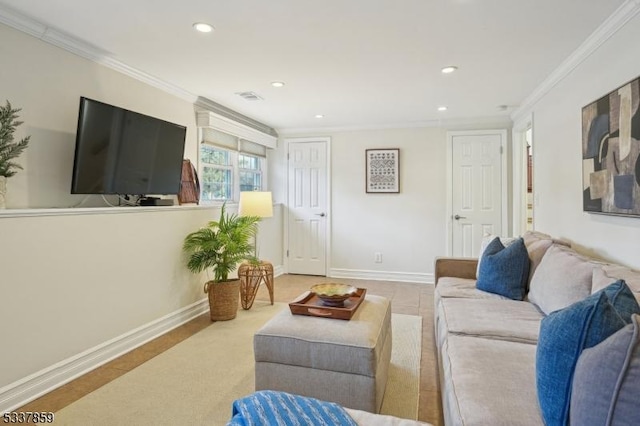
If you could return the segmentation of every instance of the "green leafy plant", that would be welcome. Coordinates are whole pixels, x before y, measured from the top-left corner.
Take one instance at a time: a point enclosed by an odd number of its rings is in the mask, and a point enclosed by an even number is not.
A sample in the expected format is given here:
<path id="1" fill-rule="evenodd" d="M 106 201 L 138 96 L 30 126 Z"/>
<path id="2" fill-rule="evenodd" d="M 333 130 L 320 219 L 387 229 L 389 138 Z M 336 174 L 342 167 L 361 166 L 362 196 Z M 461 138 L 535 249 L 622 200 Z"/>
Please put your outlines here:
<path id="1" fill-rule="evenodd" d="M 214 273 L 214 282 L 227 281 L 229 273 L 234 271 L 242 260 L 254 260 L 252 255 L 254 250 L 251 240 L 255 236 L 260 218 L 252 216 L 240 216 L 236 214 L 227 214 L 225 211 L 226 203 L 222 207 L 219 221 L 210 221 L 207 226 L 187 235 L 184 241 L 183 250 L 189 255 L 187 265 L 190 272 L 197 273 L 212 268 Z"/>
<path id="2" fill-rule="evenodd" d="M 30 135 L 17 142 L 14 142 L 14 133 L 17 127 L 24 123 L 18 120 L 18 113 L 22 109 L 13 109 L 8 99 L 5 106 L 0 106 L 0 175 L 9 178 L 16 174 L 17 169 L 23 169 L 22 166 L 12 160 L 18 157 L 27 147 L 30 139 Z"/>

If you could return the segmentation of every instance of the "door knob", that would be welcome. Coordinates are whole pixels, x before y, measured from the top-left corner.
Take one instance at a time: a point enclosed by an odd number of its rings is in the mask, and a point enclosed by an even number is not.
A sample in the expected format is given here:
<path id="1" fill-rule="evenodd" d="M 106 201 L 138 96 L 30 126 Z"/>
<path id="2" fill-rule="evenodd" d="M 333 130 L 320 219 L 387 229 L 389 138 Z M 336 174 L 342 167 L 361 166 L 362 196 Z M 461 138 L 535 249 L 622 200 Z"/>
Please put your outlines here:
<path id="1" fill-rule="evenodd" d="M 317 213 L 316 215 L 321 217 L 325 217 L 327 215 L 323 212 L 321 213 Z"/>
<path id="2" fill-rule="evenodd" d="M 454 217 L 455 220 L 466 219 L 466 217 L 463 217 L 457 214 Z"/>

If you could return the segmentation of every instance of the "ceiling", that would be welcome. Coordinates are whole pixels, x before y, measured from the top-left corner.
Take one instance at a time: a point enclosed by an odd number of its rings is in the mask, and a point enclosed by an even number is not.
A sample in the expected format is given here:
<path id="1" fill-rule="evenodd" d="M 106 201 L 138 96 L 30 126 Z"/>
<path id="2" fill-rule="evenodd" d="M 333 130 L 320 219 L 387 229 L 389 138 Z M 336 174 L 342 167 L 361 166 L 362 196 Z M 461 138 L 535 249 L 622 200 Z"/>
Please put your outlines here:
<path id="1" fill-rule="evenodd" d="M 0 4 L 93 46 L 109 58 L 193 95 L 205 97 L 284 132 L 297 129 L 403 127 L 438 121 L 507 117 L 609 16 L 622 4 L 625 0 L 322 0 L 171 0 L 0 0 Z M 191 27 L 194 22 L 208 22 L 216 28 L 211 34 L 198 33 Z M 252 90 L 264 100 L 247 101 L 235 93 Z M 440 69 L 450 64 L 460 67 L 457 72 L 445 76 Z M 283 88 L 271 87 L 273 80 L 286 82 Z M 445 112 L 436 111 L 442 105 L 449 107 Z"/>

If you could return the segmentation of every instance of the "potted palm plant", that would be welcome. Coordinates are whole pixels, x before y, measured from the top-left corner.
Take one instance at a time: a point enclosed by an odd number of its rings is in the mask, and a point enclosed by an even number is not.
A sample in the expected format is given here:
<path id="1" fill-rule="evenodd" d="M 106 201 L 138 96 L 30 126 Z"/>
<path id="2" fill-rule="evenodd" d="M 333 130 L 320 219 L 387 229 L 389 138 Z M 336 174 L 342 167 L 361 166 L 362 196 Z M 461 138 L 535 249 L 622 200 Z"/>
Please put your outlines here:
<path id="1" fill-rule="evenodd" d="M 229 274 L 235 270 L 240 262 L 244 260 L 251 260 L 254 248 L 251 242 L 257 230 L 258 217 L 250 216 L 240 216 L 236 214 L 228 214 L 225 210 L 226 205 L 222 205 L 220 220 L 209 222 L 207 226 L 187 235 L 184 241 L 183 249 L 188 255 L 187 268 L 194 273 L 213 270 L 213 279 L 206 282 L 204 286 L 204 292 L 208 294 L 211 321 L 229 320 L 235 318 L 239 303 L 239 279 L 229 279 Z"/>
<path id="2" fill-rule="evenodd" d="M 16 158 L 27 148 L 30 139 L 30 135 L 16 142 L 14 140 L 14 133 L 17 127 L 24 123 L 18 120 L 18 113 L 22 109 L 13 109 L 9 101 L 6 101 L 6 106 L 0 106 L 0 208 L 5 208 L 5 200 L 7 179 L 16 174 L 17 169 L 22 169 L 21 165 L 13 161 Z"/>

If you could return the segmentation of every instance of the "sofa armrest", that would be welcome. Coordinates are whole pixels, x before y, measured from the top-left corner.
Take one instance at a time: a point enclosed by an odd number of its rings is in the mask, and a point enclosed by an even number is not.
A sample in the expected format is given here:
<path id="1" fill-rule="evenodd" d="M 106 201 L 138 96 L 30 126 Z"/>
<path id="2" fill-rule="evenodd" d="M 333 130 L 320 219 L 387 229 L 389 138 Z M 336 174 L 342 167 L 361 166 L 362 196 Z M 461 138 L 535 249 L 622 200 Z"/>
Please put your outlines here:
<path id="1" fill-rule="evenodd" d="M 443 257 L 437 257 L 435 260 L 435 282 L 436 286 L 440 277 L 451 277 L 472 279 L 476 279 L 476 271 L 478 262 L 477 258 L 444 257 Z"/>

